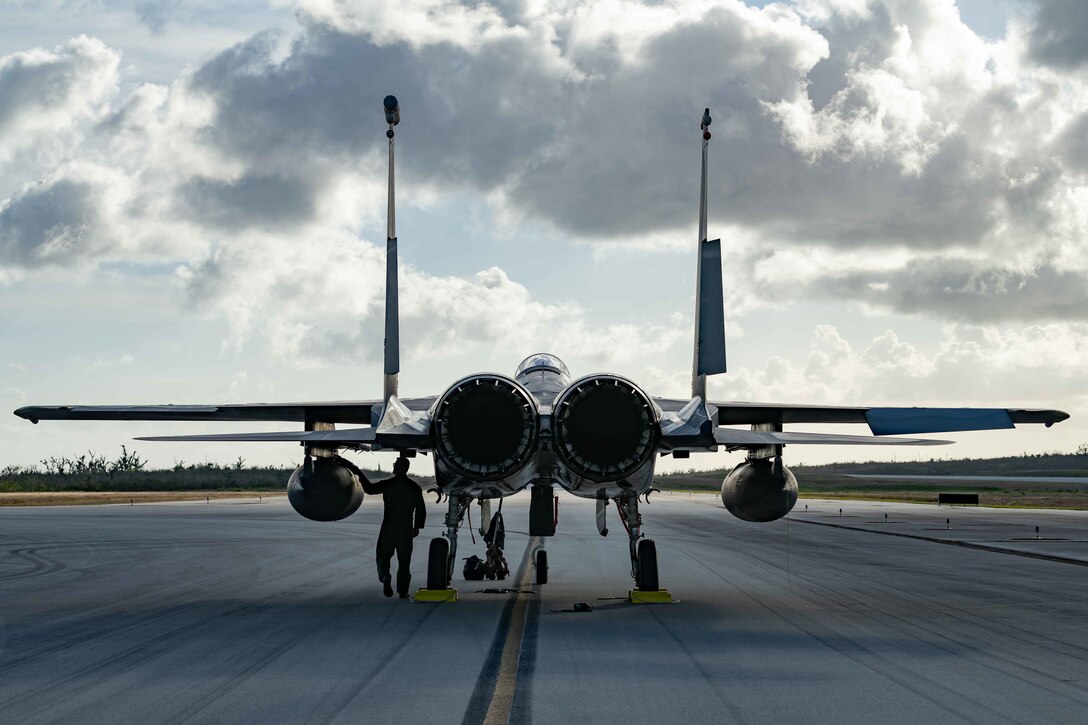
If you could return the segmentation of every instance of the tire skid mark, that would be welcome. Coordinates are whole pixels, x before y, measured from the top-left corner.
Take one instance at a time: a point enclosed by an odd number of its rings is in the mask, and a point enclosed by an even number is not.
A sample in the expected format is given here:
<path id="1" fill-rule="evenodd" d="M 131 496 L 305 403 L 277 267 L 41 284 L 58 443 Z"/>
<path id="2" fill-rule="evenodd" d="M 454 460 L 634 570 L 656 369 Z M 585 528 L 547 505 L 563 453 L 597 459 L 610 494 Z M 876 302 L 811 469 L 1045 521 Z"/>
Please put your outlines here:
<path id="1" fill-rule="evenodd" d="M 1085 698 L 1071 698 L 1070 690 L 1051 687 L 1057 677 L 1023 661 L 994 650 L 980 650 L 975 644 L 979 639 L 973 638 L 968 630 L 978 631 L 985 639 L 992 639 L 993 633 L 977 617 L 952 605 L 944 605 L 943 614 L 958 624 L 955 628 L 938 628 L 923 621 L 908 619 L 896 612 L 868 607 L 855 609 L 854 613 L 882 626 L 887 626 L 900 633 L 917 638 L 917 631 L 930 636 L 923 643 L 956 657 L 967 658 L 974 665 L 1026 683 L 1025 672 L 1034 675 L 1040 680 L 1032 680 L 1032 685 L 1057 696 L 1085 702 Z M 1072 659 L 1079 665 L 1083 660 L 1084 650 L 1073 645 L 1068 645 L 1074 652 L 1059 652 L 1057 647 L 1044 645 L 1041 641 L 1048 641 L 1055 645 L 1067 645 L 1041 633 L 1037 634 L 1021 630 L 1025 636 L 1009 635 L 1007 623 L 1003 623 L 1000 639 L 1031 648 L 1042 648 L 1052 654 Z M 893 595 L 901 595 L 904 590 L 825 563 L 825 568 L 832 570 L 844 578 L 859 580 Z M 828 587 L 817 582 L 811 582 L 810 587 L 824 589 Z M 953 642 L 963 649 L 953 649 L 941 641 Z M 928 597 L 916 595 L 926 601 L 935 601 Z M 927 609 L 924 604 L 918 609 Z"/>
<path id="2" fill-rule="evenodd" d="M 199 629 L 220 620 L 226 619 L 243 612 L 275 602 L 280 603 L 295 601 L 306 595 L 306 588 L 301 586 L 287 592 L 282 592 L 190 622 L 159 635 L 148 639 L 80 669 L 64 673 L 62 679 L 6 700 L 5 704 L 7 709 L 66 685 L 73 680 L 81 680 L 81 689 L 85 692 L 111 677 L 111 673 L 103 672 L 113 665 L 124 662 L 131 668 L 157 657 L 166 644 L 185 634 L 187 630 Z"/>
<path id="3" fill-rule="evenodd" d="M 425 614 L 419 618 L 401 641 L 391 643 L 385 648 L 379 661 L 373 665 L 362 679 L 364 683 L 360 689 L 351 692 L 338 700 L 328 708 L 328 717 L 314 718 L 326 721 L 335 721 L 350 708 L 352 703 L 368 694 L 373 686 L 376 679 L 395 661 L 405 655 L 404 641 L 412 639 L 437 610 L 437 606 L 429 606 Z M 389 621 L 395 610 L 391 608 L 382 624 Z M 381 627 L 377 627 L 374 631 L 380 631 Z"/>
<path id="4" fill-rule="evenodd" d="M 930 692 L 943 692 L 949 700 L 964 699 L 962 694 L 918 672 L 912 671 L 877 653 L 855 640 L 828 629 L 827 634 L 820 634 L 815 630 L 822 625 L 815 623 L 803 610 L 772 596 L 767 598 L 771 604 L 743 588 L 739 587 L 700 559 L 686 551 L 681 550 L 687 556 L 716 577 L 729 585 L 783 623 L 800 630 L 829 650 L 861 666 L 874 674 L 895 684 L 947 714 L 966 721 L 976 720 L 975 703 L 970 701 L 962 706 L 954 706 L 941 702 Z M 1009 720 L 1001 714 L 991 710 L 994 719 L 989 722 Z M 840 639 L 850 643 L 849 648 L 836 641 Z M 912 679 L 925 683 L 925 687 L 912 683 Z M 856 650 L 861 650 L 865 656 L 859 655 Z"/>
<path id="5" fill-rule="evenodd" d="M 684 641 L 662 618 L 658 611 L 651 607 L 648 611 L 658 624 L 680 648 L 688 658 L 705 683 L 713 693 L 715 697 L 724 708 L 738 723 L 745 723 L 749 721 L 737 707 L 721 692 L 722 686 L 714 680 L 711 673 L 703 666 L 698 657 L 687 645 Z"/>
<path id="6" fill-rule="evenodd" d="M 118 636 L 127 636 L 166 618 L 173 619 L 177 613 L 191 607 L 191 603 L 169 606 L 151 613 L 125 617 L 121 626 L 106 630 L 93 631 L 77 638 L 64 640 L 50 647 L 44 647 L 0 665 L 0 673 L 35 660 L 102 638 L 111 639 Z M 169 589 L 160 590 L 155 596 L 135 602 L 126 601 L 122 604 L 109 604 L 97 610 L 86 610 L 69 618 L 68 623 L 88 619 L 88 613 L 102 619 L 111 614 L 131 615 L 133 609 L 146 609 L 165 601 L 176 600 L 177 594 L 193 589 L 193 580 L 186 580 Z M 277 576 L 266 584 L 271 584 L 301 572 L 313 572 L 312 562 L 301 562 L 290 569 L 280 570 Z M 212 570 L 207 577 L 228 580 L 235 578 L 234 572 L 219 573 Z M 184 630 L 192 625 L 184 624 L 175 628 L 172 632 Z M 49 628 L 57 628 L 58 622 L 49 622 Z M 278 596 L 274 593 L 265 599 Z M 134 586 L 137 590 L 142 587 Z"/>
<path id="7" fill-rule="evenodd" d="M 863 617 L 879 625 L 888 626 L 928 647 L 933 647 L 953 656 L 964 657 L 963 652 L 954 650 L 942 644 L 940 640 L 952 640 L 967 650 L 978 652 L 978 656 L 970 657 L 970 661 L 977 666 L 1025 682 L 1024 672 L 1036 675 L 1047 683 L 1032 681 L 1036 686 L 1054 695 L 1082 703 L 1079 697 L 1072 697 L 1069 687 L 1059 689 L 1049 686 L 1057 680 L 1054 675 L 1010 657 L 991 651 L 980 652 L 966 634 L 959 639 L 942 630 L 909 620 L 893 611 L 875 607 L 847 591 L 836 589 L 801 574 L 794 577 L 805 581 L 810 590 L 818 590 L 828 597 L 845 597 L 851 600 L 844 611 Z M 819 566 L 835 572 L 842 578 L 860 582 L 870 589 L 878 589 L 898 599 L 915 599 L 919 602 L 914 608 L 927 611 L 941 610 L 962 627 L 971 627 L 990 638 L 993 632 L 983 626 L 976 617 L 963 609 L 917 592 L 909 592 L 876 577 L 867 577 L 843 567 L 829 564 L 830 556 L 819 560 Z M 1008 638 L 1030 647 L 1038 647 L 1041 638 L 1062 646 L 1066 643 L 1020 628 L 1025 635 Z M 781 568 L 780 564 L 763 549 L 756 548 L 745 555 L 773 567 Z M 1084 650 L 1073 645 L 1066 645 L 1074 651 L 1061 653 L 1078 662 L 1083 659 Z M 980 658 L 990 658 L 1006 665 L 1002 668 Z M 924 639 L 917 637 L 920 631 L 930 636 Z M 1017 605 L 1022 607 L 1037 606 L 1025 603 Z M 1052 646 L 1047 651 L 1058 653 Z M 916 564 L 918 560 L 912 559 L 910 564 Z M 863 562 L 871 567 L 873 562 Z"/>

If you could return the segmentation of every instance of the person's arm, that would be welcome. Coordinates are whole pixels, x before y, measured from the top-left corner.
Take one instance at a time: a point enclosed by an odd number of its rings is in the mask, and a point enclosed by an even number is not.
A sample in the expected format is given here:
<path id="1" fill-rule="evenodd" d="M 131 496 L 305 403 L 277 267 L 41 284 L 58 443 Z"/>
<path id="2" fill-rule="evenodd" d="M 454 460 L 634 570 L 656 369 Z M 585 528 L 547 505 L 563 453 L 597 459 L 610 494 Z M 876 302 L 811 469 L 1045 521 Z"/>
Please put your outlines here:
<path id="1" fill-rule="evenodd" d="M 384 494 L 385 489 L 389 481 L 389 479 L 377 482 L 371 482 L 364 478 L 361 481 L 365 493 L 371 495 L 379 495 Z"/>
<path id="2" fill-rule="evenodd" d="M 385 482 L 372 483 L 358 466 L 346 458 L 342 458 L 341 461 L 359 480 L 365 493 L 371 495 L 380 495 L 383 491 Z"/>
<path id="3" fill-rule="evenodd" d="M 414 526 L 416 535 L 425 526 L 426 516 L 426 508 L 421 487 L 415 484 L 415 515 Z"/>

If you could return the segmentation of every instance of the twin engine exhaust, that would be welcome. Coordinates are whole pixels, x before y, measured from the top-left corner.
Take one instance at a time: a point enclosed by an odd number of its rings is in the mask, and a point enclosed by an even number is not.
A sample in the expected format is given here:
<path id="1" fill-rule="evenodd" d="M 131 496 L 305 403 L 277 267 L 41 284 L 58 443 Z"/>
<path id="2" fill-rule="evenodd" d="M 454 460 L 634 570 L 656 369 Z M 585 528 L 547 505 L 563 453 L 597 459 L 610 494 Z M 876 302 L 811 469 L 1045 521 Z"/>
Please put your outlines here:
<path id="1" fill-rule="evenodd" d="M 582 378 L 568 385 L 555 399 L 553 410 L 554 450 L 559 461 L 577 476 L 597 482 L 621 481 L 651 462 L 657 445 L 660 412 L 647 395 L 635 384 L 617 375 L 599 374 Z M 520 383 L 496 373 L 470 376 L 455 383 L 437 402 L 432 413 L 432 431 L 437 455 L 456 473 L 475 481 L 495 481 L 510 477 L 522 469 L 536 453 L 539 435 L 539 411 L 535 398 Z"/>

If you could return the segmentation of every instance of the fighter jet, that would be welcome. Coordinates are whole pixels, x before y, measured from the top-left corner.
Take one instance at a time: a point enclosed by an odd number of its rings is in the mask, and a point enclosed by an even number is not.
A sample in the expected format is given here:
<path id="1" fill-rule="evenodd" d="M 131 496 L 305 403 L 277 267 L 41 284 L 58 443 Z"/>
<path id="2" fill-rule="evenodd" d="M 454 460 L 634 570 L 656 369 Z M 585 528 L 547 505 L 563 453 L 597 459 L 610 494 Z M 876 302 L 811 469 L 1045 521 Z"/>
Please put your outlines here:
<path id="1" fill-rule="evenodd" d="M 628 536 L 631 570 L 637 592 L 660 591 L 655 542 L 644 537 L 640 504 L 652 489 L 658 457 L 688 458 L 693 453 L 744 450 L 747 457 L 725 477 L 720 494 L 727 511 L 747 522 L 770 522 L 788 515 L 798 498 L 797 477 L 783 463 L 783 448 L 790 445 L 939 445 L 950 441 L 897 437 L 902 435 L 1012 428 L 1017 424 L 1052 425 L 1069 417 L 1063 411 L 1034 409 L 839 407 L 706 400 L 707 376 L 727 372 L 720 239 L 707 240 L 707 157 L 712 119 L 707 108 L 701 118 L 702 157 L 696 265 L 694 345 L 691 396 L 684 399 L 655 397 L 627 377 L 603 371 L 574 378 L 558 356 L 542 352 L 527 356 L 512 374 L 478 373 L 459 379 L 438 396 L 400 397 L 400 367 L 397 240 L 395 221 L 394 144 L 401 113 L 397 98 L 388 95 L 383 102 L 388 141 L 388 211 L 385 314 L 384 389 L 383 399 L 269 404 L 115 406 L 76 405 L 22 407 L 14 413 L 27 420 L 284 421 L 302 423 L 302 431 L 165 436 L 139 440 L 292 442 L 303 446 L 303 461 L 288 479 L 288 500 L 300 515 L 319 522 L 346 519 L 359 508 L 364 494 L 350 462 L 340 456 L 342 450 L 396 451 L 409 456 L 433 454 L 438 494 L 447 499 L 446 534 L 429 542 L 427 589 L 440 591 L 450 587 L 456 556 L 458 531 L 473 500 L 489 510 L 490 501 L 530 489 L 529 535 L 547 537 L 556 531 L 555 487 L 597 502 L 598 531 L 604 536 L 606 507 L 613 501 Z M 874 436 L 784 431 L 786 425 L 801 424 L 866 423 Z M 547 551 L 540 546 L 535 553 L 535 579 L 540 584 L 548 580 Z"/>

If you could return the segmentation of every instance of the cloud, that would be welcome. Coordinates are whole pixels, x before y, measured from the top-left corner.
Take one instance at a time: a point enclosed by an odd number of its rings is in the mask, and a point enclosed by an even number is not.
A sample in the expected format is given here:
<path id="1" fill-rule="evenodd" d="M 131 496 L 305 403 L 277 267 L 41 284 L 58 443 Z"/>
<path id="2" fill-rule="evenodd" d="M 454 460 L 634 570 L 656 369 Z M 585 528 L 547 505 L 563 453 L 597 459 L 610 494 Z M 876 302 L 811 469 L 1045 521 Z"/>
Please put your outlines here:
<path id="1" fill-rule="evenodd" d="M 0 62 L 0 82 L 15 83 L 32 70 L 56 81 L 57 92 L 2 106 L 0 137 L 29 113 L 52 113 L 63 128 L 81 128 L 62 160 L 0 201 L 0 279 L 50 267 L 77 267 L 117 261 L 178 264 L 188 300 L 229 320 L 236 340 L 263 339 L 278 356 L 376 356 L 383 269 L 381 250 L 363 239 L 383 214 L 385 140 L 376 102 L 391 91 L 401 99 L 404 120 L 397 130 L 400 204 L 419 207 L 461 194 L 488 200 L 492 234 L 539 226 L 579 241 L 636 245 L 689 233 L 694 224 L 699 112 L 712 106 L 710 228 L 729 232 L 731 312 L 806 296 L 857 301 L 873 308 L 975 322 L 1084 319 L 1088 213 L 1080 111 L 1088 95 L 1084 80 L 1032 65 L 1026 27 L 993 44 L 971 33 L 948 0 L 819 1 L 751 8 L 738 0 L 674 3 L 604 0 L 586 3 L 458 3 L 442 0 L 365 4 L 312 0 L 300 4 L 298 33 L 261 32 L 165 85 L 142 85 L 114 103 L 118 55 L 94 39 L 78 38 L 57 49 L 14 54 Z M 614 359 L 671 344 L 673 325 L 657 318 L 597 327 L 575 306 L 537 299 L 498 268 L 462 279 L 404 270 L 405 340 L 430 340 L 437 350 L 553 340 L 592 359 Z"/>
<path id="2" fill-rule="evenodd" d="M 997 266 L 978 265 L 977 261 L 965 259 L 913 260 L 903 267 L 886 271 L 855 271 L 821 278 L 815 286 L 819 293 L 827 297 L 859 300 L 881 309 L 908 314 L 922 314 L 975 323 L 1045 319 L 1088 320 L 1088 276 L 1081 272 L 1062 269 L 1050 263 L 1024 270 Z"/>
<path id="3" fill-rule="evenodd" d="M 1028 38 L 1031 55 L 1040 62 L 1060 68 L 1077 68 L 1088 62 L 1088 6 L 1080 0 L 1035 0 L 1036 7 Z"/>
<path id="4" fill-rule="evenodd" d="M 241 347 L 255 340 L 268 347 L 280 362 L 304 368 L 349 362 L 378 361 L 383 355 L 384 293 L 384 248 L 343 234 L 301 236 L 291 250 L 271 246 L 267 235 L 251 235 L 218 248 L 203 261 L 179 269 L 187 298 L 198 307 L 225 317 L 231 324 L 231 337 L 223 343 Z M 466 278 L 431 275 L 402 264 L 400 279 L 402 355 L 407 359 L 454 359 L 482 352 L 486 356 L 501 350 L 548 350 L 597 364 L 627 363 L 666 350 L 689 335 L 690 324 L 650 319 L 611 325 L 595 325 L 589 321 L 585 310 L 573 304 L 550 304 L 534 299 L 525 286 L 510 279 L 504 271 L 493 266 Z"/>
<path id="5" fill-rule="evenodd" d="M 134 9 L 139 20 L 155 35 L 161 35 L 176 14 L 182 0 L 144 0 L 136 3 Z"/>
<path id="6" fill-rule="evenodd" d="M 62 263 L 68 259 L 94 257 L 110 244 L 100 235 L 103 195 L 103 185 L 91 169 L 67 169 L 23 190 L 0 206 L 0 252 L 6 261 L 25 267 Z"/>
<path id="7" fill-rule="evenodd" d="M 129 354 L 125 353 L 115 358 L 107 358 L 97 357 L 91 365 L 91 369 L 100 368 L 125 367 L 135 364 L 135 358 Z"/>
<path id="8" fill-rule="evenodd" d="M 281 229 L 312 219 L 315 209 L 314 190 L 298 180 L 274 175 L 247 174 L 235 180 L 224 180 L 195 177 L 180 186 L 179 199 L 184 208 L 183 213 L 207 225 L 232 230 L 251 228 Z"/>
<path id="9" fill-rule="evenodd" d="M 108 100 L 115 93 L 119 80 L 120 54 L 97 39 L 78 36 L 50 50 L 41 48 L 0 57 L 0 162 L 9 160 L 15 152 L 53 134 L 71 129 L 80 123 L 94 119 L 102 113 Z"/>
<path id="10" fill-rule="evenodd" d="M 717 400 L 744 400 L 825 404 L 892 405 L 997 405 L 1039 407 L 1049 404 L 1079 412 L 1088 407 L 1088 395 L 1083 386 L 1083 361 L 1088 353 L 1088 325 L 1081 323 L 1051 323 L 1020 328 L 968 325 L 947 325 L 934 350 L 925 352 L 890 330 L 858 346 L 847 341 L 834 326 L 818 325 L 813 332 L 807 356 L 801 360 L 773 355 L 761 368 L 741 368 L 711 379 L 710 397 Z"/>

